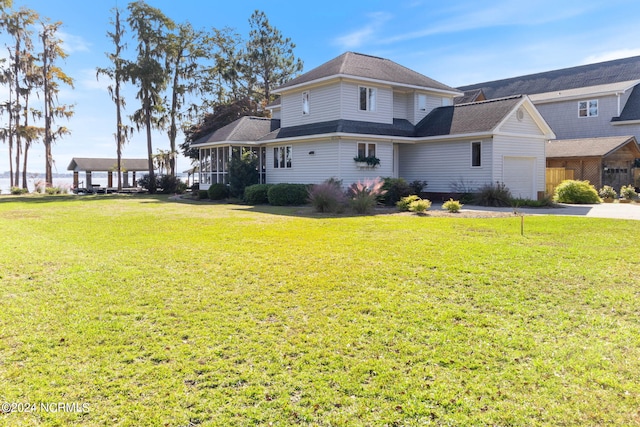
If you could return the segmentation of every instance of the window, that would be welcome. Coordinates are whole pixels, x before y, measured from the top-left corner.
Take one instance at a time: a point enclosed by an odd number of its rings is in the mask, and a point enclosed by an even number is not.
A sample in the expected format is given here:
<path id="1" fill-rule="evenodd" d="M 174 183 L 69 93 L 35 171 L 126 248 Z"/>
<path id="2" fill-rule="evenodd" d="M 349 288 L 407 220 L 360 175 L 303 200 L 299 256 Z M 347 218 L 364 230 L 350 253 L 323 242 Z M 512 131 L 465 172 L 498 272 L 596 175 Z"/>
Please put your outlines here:
<path id="1" fill-rule="evenodd" d="M 481 142 L 472 142 L 471 145 L 471 166 L 474 167 L 480 167 L 481 165 Z"/>
<path id="2" fill-rule="evenodd" d="M 359 87 L 359 111 L 365 111 L 376 112 L 376 89 L 369 87 Z"/>
<path id="3" fill-rule="evenodd" d="M 375 157 L 376 155 L 376 144 L 372 143 L 358 143 L 357 146 L 357 158 Z"/>
<path id="4" fill-rule="evenodd" d="M 579 101 L 579 117 L 598 117 L 598 100 L 590 100 L 588 101 Z"/>
<path id="5" fill-rule="evenodd" d="M 292 146 L 281 146 L 279 147 L 274 147 L 274 168 L 292 168 Z"/>
<path id="6" fill-rule="evenodd" d="M 450 98 L 442 98 L 442 106 L 451 106 L 452 104 L 452 99 Z"/>
<path id="7" fill-rule="evenodd" d="M 424 94 L 418 94 L 418 107 L 419 111 L 426 111 L 427 107 L 427 96 Z"/>
<path id="8" fill-rule="evenodd" d="M 304 115 L 308 115 L 309 113 L 309 93 L 310 92 L 306 91 L 302 93 L 302 114 Z"/>

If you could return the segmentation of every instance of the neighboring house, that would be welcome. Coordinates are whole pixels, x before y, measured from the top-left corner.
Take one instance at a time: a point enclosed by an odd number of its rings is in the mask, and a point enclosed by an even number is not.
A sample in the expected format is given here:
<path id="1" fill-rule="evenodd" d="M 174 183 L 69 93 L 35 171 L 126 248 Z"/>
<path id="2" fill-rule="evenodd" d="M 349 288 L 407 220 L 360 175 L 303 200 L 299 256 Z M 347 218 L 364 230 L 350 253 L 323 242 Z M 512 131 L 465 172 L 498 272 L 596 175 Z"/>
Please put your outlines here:
<path id="1" fill-rule="evenodd" d="M 640 149 L 635 136 L 624 136 L 620 137 L 586 138 L 570 140 L 560 140 L 550 141 L 546 149 L 547 167 L 568 169 L 573 171 L 573 179 L 590 181 L 597 189 L 605 185 L 609 185 L 617 189 L 624 185 L 634 182 L 637 178 L 634 174 L 635 159 L 640 158 Z"/>
<path id="2" fill-rule="evenodd" d="M 577 158 L 582 157 L 580 150 L 585 148 L 584 157 L 591 156 L 594 143 L 612 141 L 605 139 L 593 140 L 602 137 L 623 137 L 634 136 L 635 144 L 640 137 L 640 56 L 517 77 L 465 86 L 458 89 L 465 92 L 465 98 L 476 96 L 480 93 L 487 99 L 498 98 L 520 94 L 527 94 L 538 110 L 560 140 L 568 140 L 575 145 L 573 155 Z M 606 163 L 602 163 L 601 168 L 586 175 L 594 185 L 607 181 L 619 182 L 625 185 L 633 182 L 633 173 L 626 167 L 604 168 Z M 603 146 L 598 152 L 602 155 L 607 152 Z M 616 177 L 611 176 L 612 170 L 621 175 Z M 565 147 L 569 142 L 558 145 Z M 629 158 L 625 158 L 624 162 L 629 162 Z M 548 158 L 553 153 L 547 153 Z"/>
<path id="3" fill-rule="evenodd" d="M 516 196 L 535 199 L 545 193 L 545 143 L 555 136 L 527 96 L 514 96 L 492 101 L 453 105 L 453 99 L 464 94 L 459 91 L 386 59 L 348 52 L 278 87 L 273 93 L 280 95 L 279 101 L 270 105 L 273 119 L 245 117 L 191 144 L 201 150 L 201 189 L 215 182 L 229 182 L 225 164 L 234 152 L 240 153 L 241 147 L 252 150 L 260 157 L 264 183 L 319 183 L 332 177 L 342 181 L 345 186 L 358 181 L 378 177 L 402 177 L 409 181 L 423 180 L 428 182 L 427 190 L 432 193 L 450 193 L 461 184 L 470 190 L 496 182 L 504 182 Z M 376 157 L 381 162 L 374 167 L 356 163 L 355 157 Z"/>

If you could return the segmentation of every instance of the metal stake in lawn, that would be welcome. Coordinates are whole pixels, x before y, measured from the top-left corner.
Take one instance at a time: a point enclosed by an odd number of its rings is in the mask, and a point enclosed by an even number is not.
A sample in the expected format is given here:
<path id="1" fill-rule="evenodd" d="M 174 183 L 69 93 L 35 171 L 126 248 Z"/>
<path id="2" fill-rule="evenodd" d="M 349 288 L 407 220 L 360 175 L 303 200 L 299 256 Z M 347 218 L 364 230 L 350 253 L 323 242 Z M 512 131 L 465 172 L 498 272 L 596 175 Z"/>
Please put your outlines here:
<path id="1" fill-rule="evenodd" d="M 524 236 L 524 213 L 522 213 L 518 212 L 518 206 L 515 206 L 514 209 L 514 215 L 519 215 L 521 219 L 521 236 Z"/>

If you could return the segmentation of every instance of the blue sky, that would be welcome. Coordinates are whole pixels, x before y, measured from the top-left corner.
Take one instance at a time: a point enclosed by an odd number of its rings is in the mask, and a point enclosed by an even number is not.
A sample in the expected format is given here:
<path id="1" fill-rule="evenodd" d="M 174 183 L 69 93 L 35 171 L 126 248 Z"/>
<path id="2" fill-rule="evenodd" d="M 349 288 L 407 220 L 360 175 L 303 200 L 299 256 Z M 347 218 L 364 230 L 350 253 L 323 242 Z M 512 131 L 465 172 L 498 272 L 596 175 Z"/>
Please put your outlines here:
<path id="1" fill-rule="evenodd" d="M 295 54 L 303 60 L 307 71 L 349 50 L 387 58 L 451 86 L 458 86 L 624 57 L 640 55 L 640 27 L 636 24 L 640 11 L 640 3 L 635 0 L 580 1 L 568 0 L 520 0 L 468 1 L 398 0 L 393 2 L 374 0 L 325 1 L 308 3 L 310 8 L 300 8 L 305 3 L 280 0 L 232 1 L 172 0 L 147 0 L 148 4 L 160 9 L 176 22 L 190 22 L 195 28 L 234 27 L 244 38 L 248 37 L 248 20 L 255 9 L 263 10 L 272 24 L 297 45 Z M 55 21 L 63 21 L 62 34 L 69 58 L 60 66 L 75 80 L 75 89 L 64 89 L 59 99 L 62 103 L 75 104 L 75 116 L 65 124 L 73 133 L 56 143 L 53 149 L 57 172 L 64 172 L 72 157 L 115 157 L 115 110 L 106 90 L 108 82 L 95 80 L 95 68 L 109 65 L 104 53 L 113 49 L 105 34 L 110 29 L 111 9 L 117 4 L 122 10 L 128 5 L 125 1 L 49 0 L 14 1 L 14 8 L 26 6 Z M 146 157 L 146 144 L 143 133 L 136 133 L 124 150 L 124 157 Z M 44 151 L 40 143 L 30 150 L 29 171 L 44 171 Z M 168 139 L 162 132 L 154 135 L 154 149 L 168 149 Z M 9 170 L 6 145 L 0 145 L 0 171 Z M 132 113 L 138 104 L 130 90 L 127 100 L 127 113 Z M 187 170 L 190 162 L 180 157 L 178 170 Z"/>

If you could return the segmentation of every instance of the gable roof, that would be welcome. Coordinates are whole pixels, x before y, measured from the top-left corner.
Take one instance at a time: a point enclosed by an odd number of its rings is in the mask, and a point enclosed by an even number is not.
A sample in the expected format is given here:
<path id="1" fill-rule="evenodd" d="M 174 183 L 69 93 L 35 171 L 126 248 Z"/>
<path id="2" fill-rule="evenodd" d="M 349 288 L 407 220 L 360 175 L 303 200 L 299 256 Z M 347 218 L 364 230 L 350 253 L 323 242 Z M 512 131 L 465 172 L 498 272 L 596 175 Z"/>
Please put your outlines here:
<path id="1" fill-rule="evenodd" d="M 431 112 L 416 125 L 416 136 L 424 137 L 489 132 L 495 129 L 504 119 L 523 99 L 522 95 L 505 98 L 436 108 Z"/>
<path id="2" fill-rule="evenodd" d="M 278 93 L 291 88 L 336 77 L 349 77 L 374 81 L 395 85 L 442 91 L 453 94 L 460 93 L 455 89 L 387 59 L 351 52 L 347 52 L 295 78 L 273 90 L 273 93 Z"/>
<path id="3" fill-rule="evenodd" d="M 604 157 L 612 153 L 629 144 L 632 149 L 636 151 L 638 156 L 640 156 L 640 148 L 636 139 L 634 136 L 617 136 L 613 137 L 604 137 L 561 140 L 553 140 L 546 144 L 546 158 L 592 157 Z"/>
<path id="4" fill-rule="evenodd" d="M 191 146 L 195 146 L 223 142 L 231 142 L 254 143 L 267 134 L 280 126 L 280 121 L 273 119 L 263 117 L 245 116 L 215 131 L 208 135 L 202 137 L 192 143 Z"/>
<path id="5" fill-rule="evenodd" d="M 73 157 L 67 169 L 67 170 L 80 171 L 113 171 L 117 170 L 117 158 L 83 158 Z M 132 171 L 144 171 L 149 169 L 148 159 L 121 159 L 121 166 L 123 170 Z"/>
<path id="6" fill-rule="evenodd" d="M 528 94 L 528 95 L 609 84 L 640 79 L 640 56 L 632 57 L 568 68 L 533 74 L 511 78 L 463 86 L 458 88 L 463 91 L 481 88 L 488 99 L 497 98 L 518 94 Z"/>

